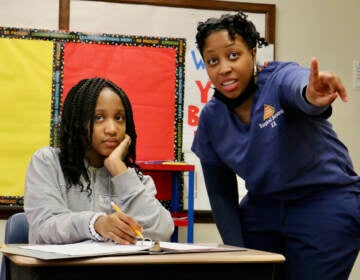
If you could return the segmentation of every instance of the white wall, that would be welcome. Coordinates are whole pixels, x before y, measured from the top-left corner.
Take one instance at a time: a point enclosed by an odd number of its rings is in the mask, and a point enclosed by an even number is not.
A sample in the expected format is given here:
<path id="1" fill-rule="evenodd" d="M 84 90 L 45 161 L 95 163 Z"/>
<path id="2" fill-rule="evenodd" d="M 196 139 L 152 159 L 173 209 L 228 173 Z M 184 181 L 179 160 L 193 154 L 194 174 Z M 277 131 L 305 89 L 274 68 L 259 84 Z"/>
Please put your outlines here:
<path id="1" fill-rule="evenodd" d="M 358 126 L 360 102 L 360 90 L 353 89 L 353 77 L 352 68 L 353 60 L 360 60 L 360 37 L 358 37 L 360 22 L 359 12 L 360 4 L 359 0 L 345 0 L 341 1 L 335 0 L 262 0 L 261 3 L 276 4 L 276 37 L 275 56 L 277 60 L 291 60 L 296 61 L 303 65 L 308 65 L 312 56 L 316 56 L 320 63 L 320 69 L 334 71 L 339 75 L 347 88 L 349 96 L 349 102 L 345 104 L 339 101 L 335 101 L 333 114 L 331 120 L 340 137 L 349 149 L 356 171 L 360 174 L 360 150 L 357 146 L 360 141 L 360 134 Z M 58 0 L 11 0 L 0 0 L 0 26 L 32 27 L 52 29 L 57 29 L 58 25 Z M 221 240 L 215 226 L 210 224 L 196 224 L 194 242 L 214 242 L 218 244 Z M 360 260 L 358 260 L 351 275 L 350 280 L 360 279 L 360 273 L 359 268 Z M 180 241 L 186 241 L 186 231 L 182 228 L 180 232 Z M 234 1 L 235 2 L 245 2 L 260 3 L 256 0 Z M 0 221 L 0 239 L 3 231 L 3 221 Z M 197 183 L 202 184 L 198 179 Z"/>

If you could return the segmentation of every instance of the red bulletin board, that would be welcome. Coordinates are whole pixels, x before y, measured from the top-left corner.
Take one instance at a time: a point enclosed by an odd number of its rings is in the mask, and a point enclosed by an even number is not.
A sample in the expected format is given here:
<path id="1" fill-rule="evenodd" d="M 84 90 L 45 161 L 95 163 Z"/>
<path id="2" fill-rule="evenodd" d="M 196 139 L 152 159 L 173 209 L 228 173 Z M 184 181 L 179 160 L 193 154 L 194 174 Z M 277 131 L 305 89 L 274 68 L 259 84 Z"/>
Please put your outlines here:
<path id="1" fill-rule="evenodd" d="M 61 111 L 61 105 L 69 89 L 81 79 L 86 77 L 99 76 L 112 80 L 120 86 L 128 95 L 133 106 L 136 129 L 138 134 L 137 149 L 137 161 L 162 160 L 183 160 L 182 143 L 184 72 L 185 40 L 180 38 L 134 36 L 130 35 L 96 34 L 65 32 L 50 32 L 48 36 L 56 38 L 54 47 L 53 92 L 51 135 L 51 146 L 58 146 L 58 137 L 59 115 Z"/>
<path id="2" fill-rule="evenodd" d="M 60 114 L 63 101 L 69 89 L 81 79 L 95 76 L 99 76 L 112 80 L 124 90 L 128 95 L 133 107 L 136 129 L 138 135 L 137 146 L 137 161 L 152 161 L 183 160 L 182 145 L 182 139 L 185 49 L 185 39 L 180 38 L 136 36 L 131 35 L 99 34 L 4 27 L 0 27 L 0 48 L 3 53 L 13 53 L 13 48 L 18 51 L 25 50 L 21 57 L 21 66 L 17 70 L 7 66 L 2 68 L 0 72 L 0 87 L 9 89 L 8 83 L 1 83 L 8 81 L 10 76 L 14 81 L 10 84 L 17 85 L 24 84 L 24 75 L 21 69 L 32 74 L 26 82 L 26 89 L 33 89 L 28 83 L 34 83 L 34 90 L 30 92 L 35 102 L 27 102 L 32 106 L 22 106 L 20 110 L 12 110 L 11 118 L 3 118 L 0 126 L 14 133 L 17 128 L 11 124 L 17 123 L 26 125 L 27 130 L 22 129 L 18 134 L 22 136 L 22 146 L 32 143 L 27 155 L 22 154 L 22 158 L 12 155 L 13 162 L 21 162 L 22 166 L 15 170 L 15 165 L 10 165 L 15 173 L 23 176 L 14 176 L 3 173 L 0 177 L 0 182 L 7 183 L 8 187 L 0 191 L 0 196 L 4 198 L 13 196 L 20 197 L 23 193 L 23 187 L 26 167 L 33 152 L 37 149 L 47 144 L 55 147 L 59 145 L 59 134 Z M 38 138 L 32 134 L 26 135 L 25 131 L 35 131 L 34 124 L 45 129 Z M 24 123 L 23 116 L 31 116 L 31 122 Z M 40 92 L 44 97 L 40 99 L 35 98 Z M 36 112 L 44 112 L 38 119 Z M 0 164 L 9 165 L 9 161 L 5 161 Z M 19 94 L 27 91 L 18 90 Z M 17 111 L 22 112 L 18 117 Z M 27 44 L 18 44 L 23 42 Z"/>
<path id="3" fill-rule="evenodd" d="M 133 46 L 118 46 L 95 44 L 71 43 L 64 43 L 63 89 L 62 102 L 72 86 L 85 77 L 101 76 L 112 80 L 126 92 L 133 106 L 135 123 L 138 136 L 137 145 L 137 160 L 174 160 L 174 145 L 175 135 L 174 131 L 175 113 L 175 95 L 176 51 L 172 48 L 160 48 Z"/>

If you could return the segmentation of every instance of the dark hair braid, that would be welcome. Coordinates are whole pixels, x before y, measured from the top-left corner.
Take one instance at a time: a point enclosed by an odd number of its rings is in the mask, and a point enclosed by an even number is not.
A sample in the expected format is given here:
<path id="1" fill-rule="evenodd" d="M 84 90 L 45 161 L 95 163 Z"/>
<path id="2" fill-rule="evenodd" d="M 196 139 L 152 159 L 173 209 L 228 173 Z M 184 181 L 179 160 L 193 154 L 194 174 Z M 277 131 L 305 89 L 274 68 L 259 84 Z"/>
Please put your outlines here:
<path id="1" fill-rule="evenodd" d="M 126 157 L 124 161 L 127 166 L 135 168 L 139 176 L 141 176 L 140 168 L 136 163 L 136 140 L 137 136 L 133 116 L 131 104 L 125 92 L 111 81 L 100 77 L 95 77 L 88 79 L 84 79 L 80 81 L 74 86 L 70 90 L 64 102 L 61 118 L 60 135 L 60 162 L 68 187 L 74 184 L 78 184 L 85 190 L 91 194 L 89 175 L 84 162 L 85 152 L 91 146 L 94 120 L 94 112 L 99 95 L 102 90 L 107 87 L 113 90 L 121 99 L 125 109 L 126 119 L 126 132 L 131 138 L 131 143 Z M 81 176 L 85 180 L 86 184 L 85 186 L 81 180 Z"/>
<path id="2" fill-rule="evenodd" d="M 240 11 L 235 14 L 225 14 L 218 18 L 210 18 L 203 22 L 199 22 L 197 28 L 196 41 L 197 47 L 203 57 L 203 50 L 206 38 L 211 34 L 218 31 L 223 30 L 227 30 L 232 40 L 234 40 L 236 35 L 240 35 L 244 40 L 250 50 L 257 46 L 260 48 L 268 44 L 264 38 L 260 36 L 255 26 L 252 22 L 247 19 L 247 15 Z"/>

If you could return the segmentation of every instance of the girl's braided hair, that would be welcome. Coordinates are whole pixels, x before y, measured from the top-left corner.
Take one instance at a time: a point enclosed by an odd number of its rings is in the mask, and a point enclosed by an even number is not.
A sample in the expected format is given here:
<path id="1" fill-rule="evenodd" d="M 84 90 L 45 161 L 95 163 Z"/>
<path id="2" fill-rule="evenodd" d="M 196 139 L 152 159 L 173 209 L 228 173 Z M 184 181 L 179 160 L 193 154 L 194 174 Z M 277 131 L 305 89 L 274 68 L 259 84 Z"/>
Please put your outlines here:
<path id="1" fill-rule="evenodd" d="M 140 175 L 140 168 L 136 163 L 136 140 L 137 136 L 133 117 L 133 113 L 130 101 L 124 91 L 111 81 L 100 77 L 95 77 L 82 80 L 72 87 L 66 97 L 62 110 L 60 132 L 60 153 L 59 155 L 61 167 L 69 188 L 74 184 L 79 184 L 82 189 L 91 193 L 89 175 L 84 160 L 86 150 L 91 146 L 92 141 L 94 118 L 94 113 L 96 105 L 100 92 L 105 88 L 110 88 L 119 96 L 125 109 L 126 119 L 126 132 L 131 138 L 131 142 L 127 155 L 124 160 L 125 164 L 129 167 L 134 167 Z M 85 181 L 86 186 L 81 179 L 82 176 Z"/>

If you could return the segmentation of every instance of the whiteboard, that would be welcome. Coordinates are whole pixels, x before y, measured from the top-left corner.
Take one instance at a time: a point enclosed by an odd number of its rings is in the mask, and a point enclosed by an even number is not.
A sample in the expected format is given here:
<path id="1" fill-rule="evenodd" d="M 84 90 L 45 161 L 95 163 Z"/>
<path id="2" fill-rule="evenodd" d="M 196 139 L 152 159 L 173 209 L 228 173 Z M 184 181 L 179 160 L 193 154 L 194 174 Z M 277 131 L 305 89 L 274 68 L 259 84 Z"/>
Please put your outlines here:
<path id="1" fill-rule="evenodd" d="M 189 7 L 169 7 L 171 1 L 164 0 L 144 1 L 131 0 L 133 1 L 70 1 L 69 18 L 68 28 L 72 31 L 78 32 L 111 33 L 129 35 L 186 38 L 185 70 L 183 135 L 182 142 L 184 157 L 187 162 L 195 165 L 195 183 L 194 206 L 195 210 L 210 210 L 210 205 L 208 199 L 199 161 L 190 150 L 194 134 L 196 132 L 198 117 L 201 110 L 213 93 L 209 85 L 210 81 L 206 73 L 205 66 L 196 47 L 195 41 L 196 27 L 199 21 L 204 21 L 210 17 L 217 17 L 225 13 L 234 13 L 241 8 L 254 23 L 261 36 L 266 38 L 271 44 L 265 48 L 258 49 L 258 63 L 274 60 L 274 33 L 275 19 L 269 16 L 275 17 L 275 5 L 241 3 L 233 2 L 205 0 L 182 1 L 183 3 L 196 4 L 203 7 L 208 3 L 210 8 L 193 8 L 194 4 Z M 240 199 L 246 192 L 242 179 L 238 177 Z M 187 186 L 185 177 L 184 184 L 184 205 L 187 205 Z M 214 10 L 214 6 L 223 6 L 224 8 Z M 269 9 L 273 11 L 272 15 L 268 14 Z M 248 12 L 246 8 L 247 4 L 250 8 Z M 164 2 L 164 6 L 158 5 Z"/>

